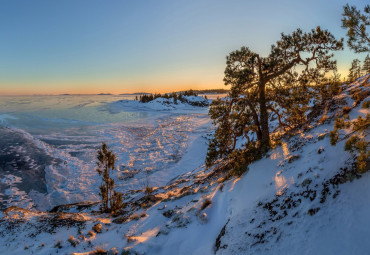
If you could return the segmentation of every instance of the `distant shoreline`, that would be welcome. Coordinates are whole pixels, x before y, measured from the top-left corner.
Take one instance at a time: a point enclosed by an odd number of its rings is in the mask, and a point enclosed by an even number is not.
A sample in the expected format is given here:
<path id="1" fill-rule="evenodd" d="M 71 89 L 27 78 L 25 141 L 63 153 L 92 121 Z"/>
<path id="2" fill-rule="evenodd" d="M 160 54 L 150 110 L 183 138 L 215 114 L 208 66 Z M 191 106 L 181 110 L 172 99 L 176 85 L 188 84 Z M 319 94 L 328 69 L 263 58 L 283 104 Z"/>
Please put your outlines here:
<path id="1" fill-rule="evenodd" d="M 9 95 L 0 95 L 0 97 L 14 97 L 21 96 L 19 97 L 28 96 L 122 96 L 149 95 L 156 94 L 158 93 L 140 92 L 136 92 L 134 93 L 126 93 L 116 94 L 108 93 L 88 94 L 78 94 L 80 93 L 74 94 L 70 93 L 54 94 L 29 94 Z M 213 94 L 226 94 L 230 91 L 229 90 L 223 89 L 213 89 L 209 90 L 192 90 L 196 93 L 200 95 Z M 161 93 L 164 94 L 180 93 L 185 91 L 175 91 L 177 92 L 173 92 Z"/>

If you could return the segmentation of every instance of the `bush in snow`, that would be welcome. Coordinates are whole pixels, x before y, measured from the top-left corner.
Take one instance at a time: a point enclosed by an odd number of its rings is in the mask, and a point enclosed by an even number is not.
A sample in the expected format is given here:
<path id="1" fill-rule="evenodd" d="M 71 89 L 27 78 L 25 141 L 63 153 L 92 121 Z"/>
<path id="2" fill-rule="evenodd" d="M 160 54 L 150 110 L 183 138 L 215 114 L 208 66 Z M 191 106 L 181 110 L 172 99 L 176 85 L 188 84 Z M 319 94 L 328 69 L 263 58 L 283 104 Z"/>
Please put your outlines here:
<path id="1" fill-rule="evenodd" d="M 348 115 L 342 118 L 336 118 L 334 126 L 334 130 L 330 132 L 330 141 L 332 145 L 336 145 L 337 142 L 343 140 L 347 139 L 345 145 L 345 149 L 351 153 L 357 155 L 357 169 L 358 173 L 363 173 L 369 170 L 369 164 L 368 159 L 370 158 L 369 143 L 365 138 L 365 134 L 370 125 L 370 116 L 368 113 L 365 118 L 359 116 L 355 121 L 351 121 L 348 116 Z M 341 129 L 350 129 L 351 131 L 349 134 L 341 135 L 339 131 Z"/>
<path id="2" fill-rule="evenodd" d="M 370 106 L 370 101 L 366 101 L 362 104 L 362 108 L 364 109 L 368 109 Z"/>
<path id="3" fill-rule="evenodd" d="M 68 239 L 68 242 L 74 247 L 75 247 L 79 244 L 79 240 L 75 239 L 74 236 L 71 235 Z"/>
<path id="4" fill-rule="evenodd" d="M 105 249 L 101 247 L 98 247 L 94 249 L 90 254 L 95 255 L 107 255 L 108 253 Z"/>
<path id="5" fill-rule="evenodd" d="M 92 228 L 92 230 L 96 232 L 97 233 L 101 233 L 102 231 L 102 224 L 100 223 L 95 224 Z"/>
<path id="6" fill-rule="evenodd" d="M 201 211 L 205 209 L 210 205 L 212 204 L 212 201 L 208 198 L 204 200 L 202 204 L 200 209 Z"/>

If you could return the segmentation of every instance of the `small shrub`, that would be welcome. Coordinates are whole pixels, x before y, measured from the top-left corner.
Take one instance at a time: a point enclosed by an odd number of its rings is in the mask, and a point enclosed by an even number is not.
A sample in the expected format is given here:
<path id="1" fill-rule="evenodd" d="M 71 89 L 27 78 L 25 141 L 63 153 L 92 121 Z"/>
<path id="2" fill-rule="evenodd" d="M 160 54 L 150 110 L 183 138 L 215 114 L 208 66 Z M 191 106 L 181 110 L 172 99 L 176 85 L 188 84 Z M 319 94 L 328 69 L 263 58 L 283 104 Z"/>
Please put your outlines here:
<path id="1" fill-rule="evenodd" d="M 71 235 L 68 240 L 69 243 L 74 247 L 76 247 L 79 242 L 78 240 L 77 240 Z"/>
<path id="2" fill-rule="evenodd" d="M 212 201 L 211 200 L 207 198 L 207 199 L 204 200 L 202 204 L 200 209 L 201 211 L 208 207 L 208 206 L 212 204 Z"/>
<path id="3" fill-rule="evenodd" d="M 357 135 L 353 135 L 346 141 L 345 146 L 345 150 L 348 151 L 352 152 L 353 153 L 357 143 L 358 143 L 360 139 Z"/>
<path id="4" fill-rule="evenodd" d="M 132 255 L 131 251 L 129 250 L 123 250 L 121 253 L 121 255 Z"/>
<path id="5" fill-rule="evenodd" d="M 283 144 L 281 139 L 275 139 L 277 140 L 273 140 L 271 141 L 272 145 L 271 143 L 271 148 L 276 148 L 277 146 L 281 146 Z"/>
<path id="6" fill-rule="evenodd" d="M 223 182 L 219 187 L 219 190 L 222 191 L 223 191 L 224 186 Z"/>
<path id="7" fill-rule="evenodd" d="M 322 140 L 326 137 L 327 133 L 322 133 L 324 134 L 320 134 L 318 137 L 318 140 Z"/>
<path id="8" fill-rule="evenodd" d="M 360 173 L 364 173 L 368 170 L 367 167 L 368 164 L 367 161 L 370 156 L 370 153 L 367 148 L 368 144 L 366 140 L 361 138 L 356 135 L 352 135 L 346 142 L 345 145 L 345 149 L 346 151 L 350 151 L 352 153 L 359 153 L 356 164 L 357 166 L 357 171 Z"/>
<path id="9" fill-rule="evenodd" d="M 108 253 L 104 248 L 98 247 L 94 249 L 91 253 L 93 255 L 107 255 Z"/>
<path id="10" fill-rule="evenodd" d="M 198 215 L 198 219 L 203 223 L 207 223 L 208 222 L 208 218 L 206 213 L 199 213 Z"/>
<path id="11" fill-rule="evenodd" d="M 319 154 L 321 154 L 324 150 L 324 148 L 322 147 L 320 147 L 317 152 Z"/>
<path id="12" fill-rule="evenodd" d="M 322 114 L 322 116 L 318 122 L 320 124 L 322 124 L 326 122 L 329 118 L 325 113 L 323 116 Z"/>
<path id="13" fill-rule="evenodd" d="M 332 146 L 336 145 L 337 142 L 339 138 L 339 133 L 337 129 L 335 128 L 334 130 L 330 132 L 329 136 L 330 138 L 330 142 Z"/>
<path id="14" fill-rule="evenodd" d="M 228 174 L 230 175 L 227 177 L 234 176 L 238 177 L 240 176 L 248 170 L 248 165 L 262 157 L 262 154 L 260 150 L 254 146 L 252 142 L 247 145 L 247 148 L 240 150 L 236 150 L 232 152 L 228 155 L 228 158 L 229 162 L 227 168 L 231 169 Z"/>
<path id="15" fill-rule="evenodd" d="M 71 243 L 74 242 L 75 238 L 74 239 L 73 235 L 70 235 L 69 239 L 68 237 L 68 241 Z"/>
<path id="16" fill-rule="evenodd" d="M 145 193 L 149 195 L 152 194 L 153 190 L 153 188 L 148 186 L 145 188 Z"/>
<path id="17" fill-rule="evenodd" d="M 226 178 L 224 176 L 220 177 L 217 181 L 217 183 L 222 183 L 226 181 Z"/>
<path id="18" fill-rule="evenodd" d="M 344 106 L 342 109 L 342 114 L 347 114 L 351 111 L 351 107 L 347 106 Z"/>
<path id="19" fill-rule="evenodd" d="M 86 241 L 86 239 L 85 235 L 79 235 L 78 238 L 79 240 Z"/>
<path id="20" fill-rule="evenodd" d="M 132 236 L 126 236 L 126 239 L 128 243 L 133 242 L 137 239 L 136 238 Z"/>
<path id="21" fill-rule="evenodd" d="M 94 225 L 92 229 L 94 231 L 97 233 L 101 233 L 102 231 L 102 224 L 100 223 L 98 223 Z"/>
<path id="22" fill-rule="evenodd" d="M 359 157 L 358 155 L 356 165 L 357 167 L 357 171 L 362 174 L 362 173 L 366 173 L 364 172 L 369 171 L 369 167 L 368 160 L 370 156 L 370 152 L 361 151 Z"/>
<path id="23" fill-rule="evenodd" d="M 355 103 L 356 105 L 362 101 L 367 97 L 369 96 L 370 92 L 366 90 L 361 91 L 361 90 L 357 91 L 352 95 L 352 97 L 355 101 Z"/>
<path id="24" fill-rule="evenodd" d="M 308 178 L 304 180 L 301 185 L 303 187 L 307 186 L 312 183 L 312 180 Z"/>
<path id="25" fill-rule="evenodd" d="M 367 114 L 365 118 L 364 119 L 361 115 L 359 116 L 358 116 L 357 120 L 352 123 L 353 124 L 353 128 L 359 131 L 363 131 L 364 130 L 370 126 L 370 114 Z"/>
<path id="26" fill-rule="evenodd" d="M 317 208 L 309 209 L 308 212 L 309 215 L 312 216 L 317 213 L 320 209 L 319 207 Z"/>
<path id="27" fill-rule="evenodd" d="M 89 230 L 87 235 L 92 238 L 94 238 L 96 235 L 94 231 L 90 230 L 90 232 Z"/>
<path id="28" fill-rule="evenodd" d="M 339 129 L 345 129 L 350 127 L 351 126 L 351 122 L 347 120 L 349 120 L 349 118 L 348 114 L 346 114 L 342 117 L 344 118 L 336 118 L 334 124 L 334 128 Z"/>
<path id="29" fill-rule="evenodd" d="M 132 220 L 139 220 L 140 217 L 139 216 L 136 212 L 135 214 L 134 214 L 129 218 Z"/>
<path id="30" fill-rule="evenodd" d="M 62 248 L 61 241 L 58 241 L 54 246 L 54 248 L 57 248 L 61 249 Z"/>
<path id="31" fill-rule="evenodd" d="M 145 171 L 145 178 L 146 176 L 144 191 L 145 192 L 147 196 L 151 195 L 154 189 L 151 186 L 150 188 L 149 181 L 149 171 Z"/>
<path id="32" fill-rule="evenodd" d="M 161 214 L 164 214 L 162 215 L 168 218 L 171 218 L 175 213 L 175 211 L 173 210 L 169 210 L 165 211 Z"/>
<path id="33" fill-rule="evenodd" d="M 291 163 L 295 161 L 301 157 L 297 154 L 298 155 L 292 155 L 288 157 L 288 163 Z"/>
<path id="34" fill-rule="evenodd" d="M 115 169 L 115 160 L 116 158 L 114 152 L 109 150 L 108 146 L 104 143 L 102 143 L 102 147 L 97 151 L 97 168 L 96 170 L 102 178 L 102 182 L 100 186 L 100 190 L 99 194 L 101 197 L 101 202 L 100 211 L 103 213 L 115 213 L 120 210 L 123 206 L 123 194 L 114 190 L 115 185 L 114 180 L 110 177 L 109 173 Z"/>
<path id="35" fill-rule="evenodd" d="M 350 152 L 352 154 L 357 154 L 357 160 L 356 164 L 358 173 L 363 173 L 369 170 L 368 158 L 370 158 L 370 153 L 368 149 L 368 142 L 363 138 L 360 137 L 363 136 L 363 131 L 367 129 L 370 125 L 370 114 L 367 114 L 365 118 L 359 115 L 356 120 L 352 121 L 349 120 L 347 121 L 342 118 L 335 119 L 334 130 L 330 132 L 330 139 L 331 145 L 335 145 L 340 138 L 341 140 L 347 139 L 345 145 L 345 150 Z M 350 137 L 347 136 L 339 137 L 338 129 L 346 129 L 351 128 L 352 132 Z"/>
<path id="36" fill-rule="evenodd" d="M 364 109 L 368 109 L 370 106 L 370 101 L 366 101 L 362 104 L 362 108 Z"/>
<path id="37" fill-rule="evenodd" d="M 143 211 L 140 215 L 140 218 L 143 218 L 148 216 L 149 215 L 144 212 Z"/>

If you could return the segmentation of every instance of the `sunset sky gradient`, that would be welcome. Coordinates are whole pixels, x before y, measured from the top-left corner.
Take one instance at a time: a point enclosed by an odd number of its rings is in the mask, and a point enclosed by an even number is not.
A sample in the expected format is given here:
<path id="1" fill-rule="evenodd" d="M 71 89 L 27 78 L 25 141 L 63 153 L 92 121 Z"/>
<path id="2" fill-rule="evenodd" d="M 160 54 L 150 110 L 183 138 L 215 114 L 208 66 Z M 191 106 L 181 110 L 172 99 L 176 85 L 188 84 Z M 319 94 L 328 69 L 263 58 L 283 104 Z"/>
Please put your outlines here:
<path id="1" fill-rule="evenodd" d="M 348 2 L 341 0 L 323 0 L 300 1 L 286 0 L 240 1 L 198 0 L 194 1 L 182 0 L 160 0 L 110 1 L 85 0 L 77 1 L 67 0 L 63 1 L 37 0 L 30 1 L 5 0 L 0 3 L 0 29 L 1 33 L 0 54 L 0 95 L 19 94 L 102 93 L 167 92 L 189 89 L 225 88 L 222 81 L 226 54 L 245 45 L 265 57 L 270 52 L 270 45 L 279 40 L 281 32 L 289 33 L 298 28 L 307 31 L 319 25 L 333 33 L 337 38 L 346 36 L 341 26 L 342 7 Z M 362 61 L 366 54 L 356 54 L 346 47 L 345 51 L 336 54 L 339 71 L 345 76 L 352 60 L 357 57 Z M 350 4 L 355 5 L 362 10 L 368 0 L 352 0 Z"/>

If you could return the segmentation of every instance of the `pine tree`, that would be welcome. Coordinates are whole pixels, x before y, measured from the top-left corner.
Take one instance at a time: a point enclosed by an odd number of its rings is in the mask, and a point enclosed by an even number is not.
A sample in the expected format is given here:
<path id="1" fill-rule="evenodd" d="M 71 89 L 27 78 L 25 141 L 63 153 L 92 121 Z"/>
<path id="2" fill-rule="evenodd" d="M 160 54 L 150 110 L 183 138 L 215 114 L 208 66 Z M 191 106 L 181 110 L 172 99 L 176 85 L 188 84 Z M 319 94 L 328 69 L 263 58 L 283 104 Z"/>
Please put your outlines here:
<path id="1" fill-rule="evenodd" d="M 361 68 L 360 61 L 358 59 L 354 59 L 352 62 L 351 67 L 349 70 L 348 80 L 351 82 L 353 82 L 353 81 L 361 76 Z"/>
<path id="2" fill-rule="evenodd" d="M 232 86 L 227 100 L 214 100 L 209 113 L 216 127 L 215 135 L 209 146 L 207 161 L 208 166 L 218 158 L 225 158 L 236 149 L 237 141 L 247 141 L 245 148 L 252 151 L 256 147 L 262 154 L 270 148 L 269 113 L 276 115 L 281 125 L 295 125 L 303 120 L 309 97 L 308 87 L 315 84 L 321 84 L 325 79 L 325 73 L 336 68 L 336 63 L 329 52 L 343 49 L 342 40 L 337 40 L 330 32 L 317 28 L 308 33 L 304 33 L 299 29 L 289 35 L 281 34 L 281 40 L 271 46 L 271 53 L 266 57 L 262 57 L 245 46 L 227 55 L 224 83 Z"/>
<path id="3" fill-rule="evenodd" d="M 364 75 L 369 74 L 370 72 L 370 59 L 369 54 L 368 54 L 365 59 L 363 65 L 362 70 Z"/>
<path id="4" fill-rule="evenodd" d="M 114 191 L 115 184 L 113 179 L 110 177 L 109 172 L 115 170 L 115 154 L 109 150 L 108 146 L 103 142 L 101 149 L 98 149 L 97 162 L 97 171 L 102 178 L 102 183 L 100 187 L 101 205 L 99 210 L 103 213 L 115 213 L 121 209 L 123 205 L 122 199 L 122 193 Z"/>
<path id="5" fill-rule="evenodd" d="M 366 5 L 364 9 L 364 14 L 354 6 L 349 6 L 348 4 L 343 7 L 343 11 L 342 28 L 348 29 L 347 34 L 348 38 L 347 45 L 357 53 L 366 52 L 370 51 L 370 36 L 367 32 L 368 27 L 370 24 L 370 5 Z"/>

